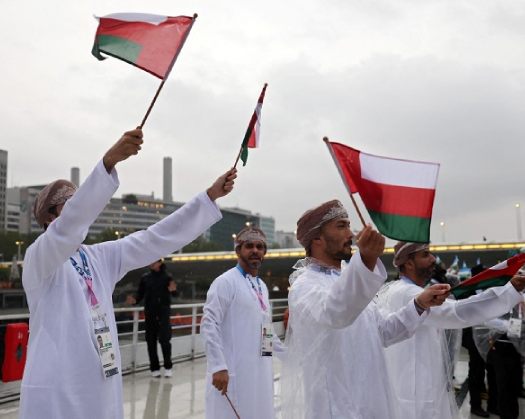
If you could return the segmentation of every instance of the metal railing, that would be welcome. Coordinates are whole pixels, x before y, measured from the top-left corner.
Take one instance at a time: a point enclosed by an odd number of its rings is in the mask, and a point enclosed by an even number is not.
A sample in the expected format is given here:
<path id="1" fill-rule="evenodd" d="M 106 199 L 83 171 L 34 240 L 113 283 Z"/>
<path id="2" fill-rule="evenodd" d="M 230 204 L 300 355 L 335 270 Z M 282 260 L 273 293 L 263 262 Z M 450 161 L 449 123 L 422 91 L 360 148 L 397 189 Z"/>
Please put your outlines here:
<path id="1" fill-rule="evenodd" d="M 128 374 L 149 368 L 149 361 L 145 339 L 144 307 L 120 307 L 114 309 L 118 334 L 123 374 Z M 204 303 L 196 303 L 192 304 L 171 304 L 171 311 L 170 320 L 172 332 L 172 361 L 179 362 L 204 356 L 204 344 L 200 336 L 200 324 L 202 317 Z M 284 313 L 288 305 L 288 299 L 272 299 L 270 303 L 270 310 L 276 335 L 284 336 L 284 328 L 283 323 Z M 20 381 L 9 383 L 0 383 L 0 402 L 15 398 L 20 392 Z M 0 324 L 5 324 L 17 322 L 27 322 L 29 318 L 29 313 L 0 315 Z"/>

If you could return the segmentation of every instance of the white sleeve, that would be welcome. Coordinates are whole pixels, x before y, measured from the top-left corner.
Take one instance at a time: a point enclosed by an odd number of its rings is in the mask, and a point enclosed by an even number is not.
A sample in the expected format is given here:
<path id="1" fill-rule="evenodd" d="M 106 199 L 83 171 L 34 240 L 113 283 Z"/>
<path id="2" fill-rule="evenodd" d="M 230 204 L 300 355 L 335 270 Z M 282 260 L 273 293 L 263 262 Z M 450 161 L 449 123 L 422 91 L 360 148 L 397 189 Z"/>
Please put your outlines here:
<path id="1" fill-rule="evenodd" d="M 297 285 L 295 300 L 296 312 L 303 312 L 315 322 L 333 328 L 343 328 L 352 324 L 373 298 L 387 277 L 386 271 L 382 263 L 379 259 L 373 273 L 363 264 L 359 251 L 352 256 L 349 264 L 342 270 L 341 275 L 329 288 L 319 283 L 309 283 L 301 284 L 300 279 L 293 285 Z M 294 290 L 292 285 L 292 294 Z"/>
<path id="2" fill-rule="evenodd" d="M 24 265 L 25 271 L 23 277 L 24 286 L 26 290 L 39 286 L 55 272 L 81 245 L 88 233 L 89 228 L 107 204 L 119 186 L 118 176 L 115 170 L 108 174 L 101 160 L 81 186 L 65 204 L 59 217 L 52 222 L 47 229 L 27 250 Z"/>
<path id="3" fill-rule="evenodd" d="M 234 296 L 234 291 L 230 283 L 226 277 L 219 277 L 213 282 L 208 291 L 205 305 L 203 311 L 204 313 L 201 322 L 200 330 L 205 342 L 205 350 L 207 358 L 207 371 L 212 374 L 219 371 L 228 370 L 224 353 L 224 346 L 221 331 L 221 325 L 232 301 Z"/>
<path id="4" fill-rule="evenodd" d="M 485 326 L 489 328 L 494 329 L 498 332 L 503 333 L 507 333 L 508 331 L 510 321 L 508 320 L 497 318 L 486 321 L 482 325 Z"/>
<path id="5" fill-rule="evenodd" d="M 215 223 L 223 217 L 216 203 L 211 201 L 206 192 L 202 192 L 173 213 L 146 229 L 129 235 L 120 240 L 104 243 L 103 246 L 118 246 L 118 255 L 120 255 L 120 266 L 118 279 L 122 278 L 125 274 L 131 270 L 146 266 L 163 257 L 181 248 L 196 239 Z"/>
<path id="6" fill-rule="evenodd" d="M 278 336 L 274 333 L 273 338 L 273 353 L 279 360 L 284 361 L 286 358 L 287 352 L 287 348 Z"/>
<path id="7" fill-rule="evenodd" d="M 417 329 L 427 318 L 430 310 L 427 310 L 420 315 L 418 313 L 414 304 L 414 300 L 410 300 L 404 307 L 383 317 L 380 311 L 376 308 L 375 312 L 378 325 L 378 328 L 384 347 L 386 347 L 403 340 L 411 337 Z"/>
<path id="8" fill-rule="evenodd" d="M 510 309 L 523 300 L 522 294 L 517 291 L 510 282 L 503 286 L 490 288 L 481 293 L 460 301 L 447 300 L 440 306 L 432 308 L 425 324 L 447 329 L 462 328 L 474 326 L 507 313 Z"/>

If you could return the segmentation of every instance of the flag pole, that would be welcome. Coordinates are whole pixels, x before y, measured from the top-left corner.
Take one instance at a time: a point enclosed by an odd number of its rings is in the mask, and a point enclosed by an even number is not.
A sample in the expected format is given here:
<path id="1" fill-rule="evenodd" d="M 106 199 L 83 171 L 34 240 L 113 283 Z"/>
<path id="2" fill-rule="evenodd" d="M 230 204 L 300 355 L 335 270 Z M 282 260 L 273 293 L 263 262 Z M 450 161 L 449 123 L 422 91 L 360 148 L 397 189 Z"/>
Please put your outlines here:
<path id="1" fill-rule="evenodd" d="M 249 125 L 244 137 L 238 154 L 233 167 L 235 169 L 240 158 L 245 145 L 249 140 L 249 136 L 248 135 L 250 127 L 251 126 L 257 122 L 258 115 L 257 117 L 256 112 L 255 110 L 250 120 Z M 261 94 L 258 99 L 256 107 L 256 110 L 259 104 L 259 100 L 260 100 L 262 95 L 264 99 L 264 94 L 266 89 L 269 83 L 265 83 L 262 90 Z M 262 106 L 262 101 L 261 104 Z"/>
<path id="2" fill-rule="evenodd" d="M 352 202 L 355 208 L 361 222 L 362 222 L 363 228 L 365 228 L 366 224 L 361 212 L 353 196 L 353 194 L 346 182 L 345 182 L 343 174 L 341 168 L 332 148 L 329 140 L 328 137 L 323 137 L 323 140 L 327 146 L 330 153 L 332 157 L 345 186 L 350 196 Z"/>
<path id="3" fill-rule="evenodd" d="M 235 169 L 239 160 L 243 149 L 243 146 L 242 143 L 238 154 L 233 167 Z M 244 141 L 243 142 L 244 144 Z"/>
<path id="4" fill-rule="evenodd" d="M 184 35 L 180 46 L 173 59 L 167 72 L 157 90 L 148 108 L 144 117 L 143 118 L 141 123 L 138 128 L 142 129 L 145 124 L 156 101 L 165 83 L 165 82 L 169 75 L 177 58 L 185 43 L 187 38 L 198 15 L 199 14 L 195 13 L 191 22 L 190 26 Z"/>
<path id="5" fill-rule="evenodd" d="M 237 419 L 241 419 L 240 416 L 234 406 L 227 394 L 226 392 L 224 395 L 227 399 L 237 418 Z"/>

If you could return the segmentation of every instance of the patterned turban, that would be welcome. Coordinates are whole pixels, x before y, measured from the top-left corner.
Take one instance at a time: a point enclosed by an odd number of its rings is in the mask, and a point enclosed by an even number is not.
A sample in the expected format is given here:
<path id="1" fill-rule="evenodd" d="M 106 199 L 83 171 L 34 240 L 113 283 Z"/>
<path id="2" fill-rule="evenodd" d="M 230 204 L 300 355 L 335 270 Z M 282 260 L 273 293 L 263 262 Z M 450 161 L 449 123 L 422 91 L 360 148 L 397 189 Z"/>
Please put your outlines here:
<path id="1" fill-rule="evenodd" d="M 305 249 L 309 249 L 313 239 L 318 238 L 320 234 L 321 227 L 328 222 L 338 218 L 348 218 L 348 214 L 342 203 L 338 200 L 331 200 L 305 212 L 300 218 L 297 223 L 297 239 Z"/>
<path id="2" fill-rule="evenodd" d="M 411 255 L 420 251 L 427 250 L 429 249 L 429 245 L 425 243 L 399 242 L 394 246 L 394 256 L 393 263 L 394 267 L 398 268 L 405 264 L 409 259 Z"/>
<path id="3" fill-rule="evenodd" d="M 66 180 L 61 179 L 51 183 L 40 191 L 35 200 L 33 210 L 34 216 L 38 224 L 43 227 L 49 214 L 49 210 L 53 207 L 63 204 L 74 194 L 77 188 L 74 184 Z"/>
<path id="4" fill-rule="evenodd" d="M 267 240 L 265 234 L 260 228 L 251 226 L 243 228 L 236 236 L 235 239 L 235 247 L 242 246 L 243 242 L 256 241 L 260 241 L 264 243 L 265 247 L 267 247 Z"/>

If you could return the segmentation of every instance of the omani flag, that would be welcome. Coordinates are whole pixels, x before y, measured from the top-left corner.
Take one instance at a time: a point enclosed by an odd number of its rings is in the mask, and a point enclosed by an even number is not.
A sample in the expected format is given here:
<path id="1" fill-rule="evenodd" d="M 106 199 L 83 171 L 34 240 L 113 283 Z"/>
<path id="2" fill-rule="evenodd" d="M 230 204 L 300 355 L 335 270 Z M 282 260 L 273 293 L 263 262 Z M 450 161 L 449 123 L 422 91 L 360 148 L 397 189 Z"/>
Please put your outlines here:
<path id="1" fill-rule="evenodd" d="M 439 168 L 439 164 L 390 158 L 365 153 L 342 144 L 325 140 L 350 194 L 358 193 L 377 228 L 383 235 L 396 240 L 429 243 L 431 217 Z"/>
<path id="2" fill-rule="evenodd" d="M 190 31 L 195 18 L 184 16 L 172 17 L 149 14 L 131 13 L 118 13 L 96 18 L 99 22 L 92 51 L 93 55 L 100 60 L 106 59 L 101 53 L 120 59 L 140 68 L 162 79 L 166 79 Z"/>
<path id="3" fill-rule="evenodd" d="M 520 253 L 490 268 L 485 270 L 474 276 L 462 282 L 457 286 L 453 288 L 451 292 L 457 298 L 463 298 L 470 295 L 477 290 L 483 290 L 492 287 L 505 285 L 518 271 L 525 263 L 525 253 Z"/>

